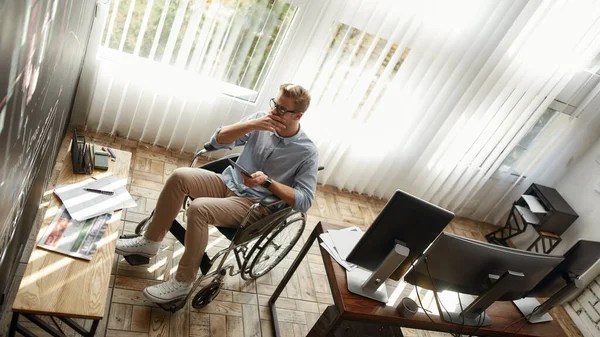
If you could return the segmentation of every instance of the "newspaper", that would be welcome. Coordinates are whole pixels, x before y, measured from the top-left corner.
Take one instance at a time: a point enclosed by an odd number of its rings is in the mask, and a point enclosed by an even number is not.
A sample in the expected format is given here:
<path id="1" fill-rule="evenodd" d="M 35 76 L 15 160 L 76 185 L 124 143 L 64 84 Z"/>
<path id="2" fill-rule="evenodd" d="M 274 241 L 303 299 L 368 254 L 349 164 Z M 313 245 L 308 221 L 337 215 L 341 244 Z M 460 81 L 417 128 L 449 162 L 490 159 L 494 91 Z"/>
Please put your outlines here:
<path id="1" fill-rule="evenodd" d="M 91 260 L 97 248 L 96 244 L 102 237 L 108 226 L 108 222 L 113 214 L 105 214 L 82 221 L 77 221 L 71 218 L 63 204 L 57 214 L 44 233 L 37 246 L 49 250 L 70 256 L 87 260 Z"/>

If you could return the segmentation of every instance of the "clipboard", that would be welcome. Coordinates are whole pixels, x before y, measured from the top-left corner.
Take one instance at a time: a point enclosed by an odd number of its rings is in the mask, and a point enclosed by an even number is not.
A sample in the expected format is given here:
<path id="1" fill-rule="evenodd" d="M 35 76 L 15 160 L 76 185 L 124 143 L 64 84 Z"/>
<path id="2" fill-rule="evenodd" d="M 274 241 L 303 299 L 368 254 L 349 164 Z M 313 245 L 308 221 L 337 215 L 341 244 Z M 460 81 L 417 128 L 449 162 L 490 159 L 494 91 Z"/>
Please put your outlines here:
<path id="1" fill-rule="evenodd" d="M 246 175 L 247 177 L 251 177 L 251 174 L 245 169 L 235 162 L 229 158 L 228 159 L 231 165 L 240 170 L 242 174 Z"/>

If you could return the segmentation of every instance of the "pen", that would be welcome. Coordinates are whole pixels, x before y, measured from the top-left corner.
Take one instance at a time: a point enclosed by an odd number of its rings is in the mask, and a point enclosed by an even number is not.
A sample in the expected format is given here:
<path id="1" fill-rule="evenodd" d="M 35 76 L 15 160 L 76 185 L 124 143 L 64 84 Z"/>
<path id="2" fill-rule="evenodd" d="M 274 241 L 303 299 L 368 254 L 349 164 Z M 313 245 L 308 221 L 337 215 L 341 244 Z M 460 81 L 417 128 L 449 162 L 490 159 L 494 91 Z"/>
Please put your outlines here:
<path id="1" fill-rule="evenodd" d="M 112 191 L 108 191 L 95 189 L 89 188 L 84 188 L 85 191 L 97 193 L 108 195 L 112 195 L 115 193 Z"/>
<path id="2" fill-rule="evenodd" d="M 114 153 L 111 148 L 107 147 L 106 148 L 109 153 L 110 153 L 111 157 L 115 159 L 117 158 L 115 154 Z"/>

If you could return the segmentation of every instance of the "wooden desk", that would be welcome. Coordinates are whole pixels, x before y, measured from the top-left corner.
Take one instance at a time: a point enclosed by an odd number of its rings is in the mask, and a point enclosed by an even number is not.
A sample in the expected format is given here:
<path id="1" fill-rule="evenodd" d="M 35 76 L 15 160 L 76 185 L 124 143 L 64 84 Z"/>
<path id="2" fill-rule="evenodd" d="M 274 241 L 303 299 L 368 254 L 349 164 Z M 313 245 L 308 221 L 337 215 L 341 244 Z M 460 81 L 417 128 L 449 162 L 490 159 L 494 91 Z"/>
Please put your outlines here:
<path id="1" fill-rule="evenodd" d="M 442 321 L 439 316 L 431 315 L 433 322 L 422 312 L 417 313 L 413 318 L 407 318 L 400 316 L 396 310 L 396 306 L 387 306 L 382 303 L 348 292 L 345 269 L 338 264 L 321 246 L 320 248 L 335 305 L 328 308 L 309 333 L 308 336 L 332 336 L 337 335 L 350 336 L 353 331 L 356 335 L 402 336 L 396 327 L 401 327 L 425 330 L 432 330 L 444 332 L 460 332 L 462 326 Z M 555 320 L 551 322 L 534 324 L 527 323 L 512 302 L 496 302 L 486 311 L 488 315 L 494 322 L 492 326 L 477 328 L 467 327 L 462 328 L 462 334 L 526 337 L 536 336 L 553 337 L 566 336 L 561 326 Z M 275 302 L 316 238 L 327 229 L 336 229 L 341 227 L 320 222 L 315 228 L 294 262 L 269 300 L 269 304 L 271 308 L 276 335 L 279 336 Z M 372 332 L 362 333 L 355 331 L 363 325 Z"/>
<path id="2" fill-rule="evenodd" d="M 103 237 L 98 243 L 98 248 L 91 261 L 77 259 L 35 247 L 32 252 L 12 308 L 13 314 L 9 336 L 13 336 L 17 331 L 24 335 L 34 335 L 18 323 L 18 315 L 22 315 L 49 333 L 58 336 L 62 335 L 59 330 L 43 321 L 35 315 L 47 315 L 57 317 L 80 334 L 93 336 L 99 322 L 104 315 L 119 223 L 121 211 L 116 211 Z M 70 152 L 66 154 L 63 167 L 56 185 L 77 183 L 94 177 L 99 178 L 111 175 L 116 175 L 127 180 L 131 161 L 131 152 L 115 150 L 116 161 L 110 161 L 108 171 L 95 170 L 92 175 L 74 175 L 72 171 Z M 38 235 L 38 240 L 52 220 L 57 210 L 61 205 L 60 199 L 54 193 Z M 70 318 L 93 319 L 91 330 L 87 331 Z"/>

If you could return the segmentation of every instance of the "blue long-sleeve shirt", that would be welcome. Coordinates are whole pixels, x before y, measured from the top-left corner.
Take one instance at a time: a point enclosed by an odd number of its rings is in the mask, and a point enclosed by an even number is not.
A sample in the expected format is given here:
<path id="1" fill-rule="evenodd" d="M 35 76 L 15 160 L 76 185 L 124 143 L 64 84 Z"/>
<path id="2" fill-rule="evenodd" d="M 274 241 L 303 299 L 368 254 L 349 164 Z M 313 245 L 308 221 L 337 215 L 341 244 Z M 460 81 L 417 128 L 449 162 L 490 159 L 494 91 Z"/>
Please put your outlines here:
<path id="1" fill-rule="evenodd" d="M 213 135 L 210 142 L 215 148 L 221 149 L 226 148 L 231 149 L 236 146 L 246 145 L 236 162 L 250 173 L 261 171 L 274 180 L 293 188 L 295 192 L 293 209 L 305 212 L 311 207 L 316 191 L 318 164 L 318 154 L 316 146 L 301 129 L 293 137 L 283 137 L 269 131 L 252 131 L 229 144 L 222 144 L 217 141 L 217 136 L 221 129 L 220 126 Z M 225 170 L 222 175 L 225 183 L 229 189 L 240 196 L 250 197 L 258 200 L 274 194 L 264 187 L 251 188 L 244 185 L 241 173 L 229 166 Z M 266 112 L 258 112 L 242 120 L 242 122 L 259 118 L 267 114 Z"/>

